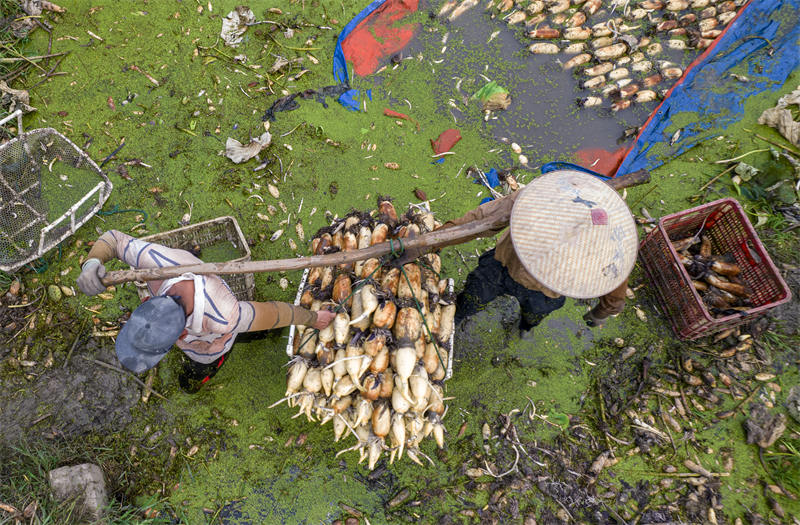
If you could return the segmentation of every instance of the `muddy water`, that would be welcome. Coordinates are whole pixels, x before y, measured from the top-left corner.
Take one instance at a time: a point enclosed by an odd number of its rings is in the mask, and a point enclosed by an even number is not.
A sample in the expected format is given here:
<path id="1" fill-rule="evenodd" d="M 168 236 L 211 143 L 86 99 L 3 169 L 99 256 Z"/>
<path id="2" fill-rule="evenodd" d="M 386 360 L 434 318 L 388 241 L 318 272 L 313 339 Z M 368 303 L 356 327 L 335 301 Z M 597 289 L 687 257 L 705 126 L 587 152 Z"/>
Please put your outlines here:
<path id="1" fill-rule="evenodd" d="M 428 27 L 403 52 L 404 56 L 424 55 L 432 67 L 432 76 L 437 79 L 438 91 L 444 94 L 441 112 L 450 112 L 456 127 L 466 120 L 473 124 L 484 115 L 474 109 L 480 106 L 476 100 L 466 100 L 490 79 L 509 89 L 513 102 L 507 110 L 496 112 L 484 126 L 497 140 L 507 143 L 515 142 L 521 145 L 526 155 L 531 159 L 570 160 L 570 155 L 580 149 L 601 149 L 612 151 L 632 143 L 635 129 L 642 125 L 657 105 L 658 101 L 633 105 L 625 110 L 612 112 L 610 99 L 604 98 L 601 106 L 581 108 L 576 101 L 592 95 L 602 97 L 600 93 L 579 88 L 579 76 L 572 71 L 565 71 L 561 65 L 574 56 L 562 53 L 550 55 L 532 54 L 526 48 L 532 41 L 525 36 L 522 28 L 507 25 L 497 18 L 492 20 L 481 6 L 476 6 L 452 22 L 445 22 L 437 28 Z M 696 50 L 674 51 L 665 49 L 660 55 L 647 58 L 655 63 L 660 60 L 669 60 L 684 68 L 697 54 Z M 618 15 L 600 11 L 591 18 L 591 24 L 598 23 Z M 646 73 L 631 73 L 635 82 L 655 73 L 654 69 Z M 658 92 L 671 86 L 674 81 L 665 81 L 653 88 Z M 640 39 L 645 29 L 643 25 L 633 33 Z M 566 41 L 556 41 L 563 49 Z M 457 109 L 449 103 L 448 99 L 455 101 Z"/>

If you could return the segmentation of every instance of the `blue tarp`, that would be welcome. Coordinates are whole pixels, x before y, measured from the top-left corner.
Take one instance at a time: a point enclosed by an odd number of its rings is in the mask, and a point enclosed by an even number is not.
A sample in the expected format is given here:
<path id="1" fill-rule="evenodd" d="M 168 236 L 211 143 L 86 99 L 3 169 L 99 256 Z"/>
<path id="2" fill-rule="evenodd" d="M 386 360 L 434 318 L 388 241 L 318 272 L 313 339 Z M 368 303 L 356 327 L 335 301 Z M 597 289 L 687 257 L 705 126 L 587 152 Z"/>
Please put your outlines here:
<path id="1" fill-rule="evenodd" d="M 611 178 L 607 176 L 575 164 L 566 162 L 550 162 L 543 165 L 540 170 L 542 174 L 543 174 L 558 170 L 573 170 L 589 174 L 601 179 L 602 180 L 608 180 Z"/>
<path id="2" fill-rule="evenodd" d="M 378 8 L 385 3 L 386 0 L 374 0 L 345 26 L 339 35 L 335 47 L 333 59 L 333 74 L 336 81 L 349 86 L 349 78 L 346 61 L 341 44 L 354 29 L 365 19 Z"/>
<path id="3" fill-rule="evenodd" d="M 338 102 L 347 109 L 351 111 L 360 111 L 361 92 L 357 89 L 351 89 L 341 94 L 338 99 Z M 371 89 L 367 89 L 365 93 L 367 97 L 371 102 L 372 98 Z"/>
<path id="4" fill-rule="evenodd" d="M 782 86 L 791 72 L 800 65 L 800 0 L 751 0 L 710 49 L 688 70 L 680 83 L 676 84 L 645 125 L 637 140 L 615 173 L 620 176 L 643 168 L 653 169 L 697 144 L 718 134 L 718 130 L 723 129 L 742 118 L 746 98 L 768 89 L 775 90 Z M 685 118 L 696 112 L 696 121 L 685 123 Z"/>
<path id="5" fill-rule="evenodd" d="M 752 95 L 782 87 L 790 73 L 800 65 L 800 0 L 750 0 L 737 17 L 707 51 L 694 62 L 646 122 L 636 141 L 620 163 L 615 175 L 626 174 L 643 168 L 651 170 L 699 143 L 715 136 L 726 127 L 742 118 L 746 99 Z M 337 40 L 333 62 L 333 74 L 337 81 L 348 84 L 349 78 L 346 62 L 341 44 L 356 27 L 384 4 L 387 0 L 374 0 L 344 27 Z"/>
<path id="6" fill-rule="evenodd" d="M 500 185 L 499 175 L 495 168 L 491 168 L 489 171 L 484 174 L 488 183 L 490 188 L 493 188 Z M 482 199 L 479 204 L 483 204 L 490 201 L 495 199 L 490 196 Z M 480 177 L 473 178 L 473 183 L 483 185 L 483 182 Z"/>

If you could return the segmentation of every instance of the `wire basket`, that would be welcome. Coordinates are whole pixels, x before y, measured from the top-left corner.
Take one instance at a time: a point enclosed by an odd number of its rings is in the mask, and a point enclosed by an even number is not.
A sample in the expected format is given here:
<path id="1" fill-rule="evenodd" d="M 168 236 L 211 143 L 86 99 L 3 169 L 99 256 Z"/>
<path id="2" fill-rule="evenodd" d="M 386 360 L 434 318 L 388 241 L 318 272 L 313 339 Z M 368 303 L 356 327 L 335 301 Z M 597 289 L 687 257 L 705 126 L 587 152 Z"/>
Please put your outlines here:
<path id="1" fill-rule="evenodd" d="M 739 203 L 734 199 L 726 198 L 660 218 L 656 229 L 650 232 L 641 243 L 639 252 L 646 272 L 655 285 L 656 290 L 674 331 L 681 339 L 688 340 L 706 336 L 745 323 L 790 300 L 791 292 L 767 253 Z M 701 229 L 710 237 L 713 253 L 731 253 L 741 270 L 740 277 L 753 292 L 750 298 L 754 307 L 733 315 L 716 318 L 712 316 L 692 284 L 689 274 L 681 263 L 671 241 L 690 237 Z"/>
<path id="2" fill-rule="evenodd" d="M 250 261 L 251 253 L 247 242 L 235 218 L 228 216 L 218 218 L 147 236 L 140 239 L 142 240 L 163 245 L 171 248 L 191 250 L 197 246 L 200 251 L 199 257 L 205 262 L 233 262 Z M 227 285 L 238 300 L 253 300 L 255 284 L 253 272 L 244 274 L 224 274 L 218 275 Z M 140 298 L 144 299 L 150 295 L 146 283 L 135 282 Z"/>
<path id="3" fill-rule="evenodd" d="M 64 136 L 51 127 L 22 132 L 21 111 L 17 110 L 0 121 L 1 125 L 16 117 L 18 121 L 19 136 L 0 146 L 0 270 L 11 272 L 40 257 L 71 235 L 100 209 L 110 194 L 113 185 L 98 166 L 85 152 Z"/>

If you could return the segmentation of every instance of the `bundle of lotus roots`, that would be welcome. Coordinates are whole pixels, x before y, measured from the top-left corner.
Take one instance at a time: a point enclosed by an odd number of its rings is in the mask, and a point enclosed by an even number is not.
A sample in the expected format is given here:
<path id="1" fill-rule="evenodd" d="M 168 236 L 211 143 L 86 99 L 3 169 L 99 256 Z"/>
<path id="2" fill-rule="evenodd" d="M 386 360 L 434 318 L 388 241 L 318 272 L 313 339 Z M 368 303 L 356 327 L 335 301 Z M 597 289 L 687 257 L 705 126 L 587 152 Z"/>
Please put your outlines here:
<path id="1" fill-rule="evenodd" d="M 398 268 L 389 261 L 374 259 L 310 270 L 299 303 L 313 310 L 328 309 L 337 313 L 334 322 L 322 330 L 299 326 L 293 342 L 293 356 L 288 373 L 286 398 L 291 406 L 299 406 L 298 416 L 304 413 L 311 422 L 319 417 L 321 424 L 332 421 L 336 442 L 352 433 L 358 442 L 353 446 L 338 453 L 356 449 L 372 471 L 383 451 L 390 451 L 390 463 L 404 454 L 421 465 L 421 457 L 431 460 L 418 449 L 422 439 L 432 434 L 438 446 L 443 447 L 445 430 L 442 422 L 445 412 L 443 384 L 446 374 L 455 309 L 454 298 L 447 288 L 449 282 L 441 277 L 441 260 L 437 254 L 428 254 Z M 389 197 L 378 197 L 378 213 L 353 212 L 317 232 L 311 243 L 312 252 L 319 255 L 338 251 L 362 249 L 378 243 L 431 231 L 440 225 L 430 212 L 412 208 L 399 217 Z"/>
<path id="2" fill-rule="evenodd" d="M 711 237 L 704 234 L 672 241 L 673 246 L 678 254 L 680 260 L 690 277 L 695 288 L 702 298 L 710 313 L 716 318 L 747 311 L 753 307 L 751 300 L 752 290 L 740 276 L 741 270 L 730 253 L 720 255 L 713 253 Z"/>

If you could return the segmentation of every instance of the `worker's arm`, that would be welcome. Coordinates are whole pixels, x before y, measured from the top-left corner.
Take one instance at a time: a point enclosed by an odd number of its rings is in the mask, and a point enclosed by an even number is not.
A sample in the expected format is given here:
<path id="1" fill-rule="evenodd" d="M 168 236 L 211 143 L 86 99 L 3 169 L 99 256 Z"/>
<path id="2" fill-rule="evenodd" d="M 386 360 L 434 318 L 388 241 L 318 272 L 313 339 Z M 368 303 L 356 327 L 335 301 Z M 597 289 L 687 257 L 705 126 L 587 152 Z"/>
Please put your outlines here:
<path id="1" fill-rule="evenodd" d="M 609 316 L 618 314 L 623 311 L 626 300 L 627 280 L 609 293 L 601 297 L 597 305 L 584 316 L 584 318 L 590 326 L 601 325 Z"/>
<path id="2" fill-rule="evenodd" d="M 503 214 L 509 217 L 515 201 L 520 192 L 516 192 L 488 202 L 479 206 L 460 217 L 447 222 L 439 228 L 442 229 L 461 225 L 493 216 L 497 214 Z M 509 225 L 506 221 L 503 225 L 491 230 L 481 232 L 469 238 L 443 244 L 440 246 L 446 246 L 454 244 L 458 244 L 482 237 L 488 237 L 497 234 Z"/>
<path id="3" fill-rule="evenodd" d="M 265 302 L 245 301 L 243 303 L 253 308 L 253 319 L 246 331 L 256 331 L 272 329 L 293 325 L 303 325 L 321 329 L 326 327 L 336 315 L 332 312 L 326 311 L 313 312 L 305 308 L 287 303 L 274 301 Z"/>
<path id="4" fill-rule="evenodd" d="M 103 264 L 116 257 L 118 243 L 117 234 L 122 235 L 121 233 L 114 230 L 109 230 L 104 233 L 97 239 L 87 255 L 87 259 L 97 258 Z"/>
<path id="5" fill-rule="evenodd" d="M 87 259 L 82 266 L 82 271 L 77 281 L 79 288 L 88 295 L 95 295 L 105 289 L 102 280 L 106 273 L 104 264 L 112 259 L 116 258 L 135 268 L 150 268 L 201 263 L 203 262 L 188 251 L 169 247 L 135 238 L 117 230 L 109 230 L 99 237 L 90 250 Z M 158 281 L 150 281 L 147 286 L 153 286 L 158 287 Z"/>

